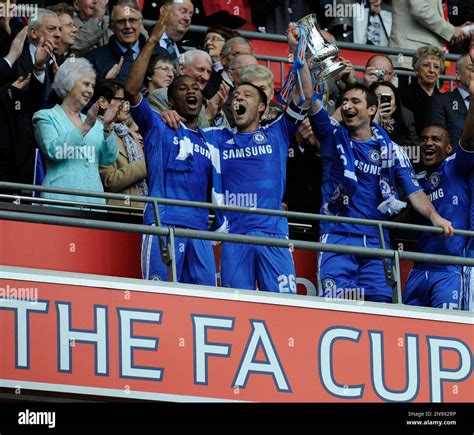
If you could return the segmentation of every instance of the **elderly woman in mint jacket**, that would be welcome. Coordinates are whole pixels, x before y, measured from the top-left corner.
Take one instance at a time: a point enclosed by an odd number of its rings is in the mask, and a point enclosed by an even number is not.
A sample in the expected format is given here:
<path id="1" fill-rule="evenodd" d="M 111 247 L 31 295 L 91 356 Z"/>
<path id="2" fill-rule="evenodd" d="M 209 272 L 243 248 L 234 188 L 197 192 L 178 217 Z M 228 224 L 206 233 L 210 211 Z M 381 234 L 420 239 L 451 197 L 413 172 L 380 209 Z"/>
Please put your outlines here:
<path id="1" fill-rule="evenodd" d="M 98 115 L 99 107 L 97 103 L 88 110 L 87 115 L 81 114 L 81 110 L 88 104 L 93 95 L 96 75 L 92 65 L 84 58 L 70 58 L 63 63 L 56 73 L 53 88 L 62 100 L 62 104 L 49 109 L 36 112 L 33 117 L 33 122 L 36 138 L 45 159 L 46 167 L 46 175 L 43 182 L 43 186 L 85 190 L 99 192 L 104 192 L 99 172 L 99 165 L 111 165 L 117 159 L 118 151 L 115 135 L 112 130 L 113 122 L 117 115 L 118 107 L 111 106 L 100 119 Z M 100 198 L 47 193 L 43 193 L 41 197 L 69 201 L 74 201 L 98 204 L 105 204 L 105 200 Z"/>

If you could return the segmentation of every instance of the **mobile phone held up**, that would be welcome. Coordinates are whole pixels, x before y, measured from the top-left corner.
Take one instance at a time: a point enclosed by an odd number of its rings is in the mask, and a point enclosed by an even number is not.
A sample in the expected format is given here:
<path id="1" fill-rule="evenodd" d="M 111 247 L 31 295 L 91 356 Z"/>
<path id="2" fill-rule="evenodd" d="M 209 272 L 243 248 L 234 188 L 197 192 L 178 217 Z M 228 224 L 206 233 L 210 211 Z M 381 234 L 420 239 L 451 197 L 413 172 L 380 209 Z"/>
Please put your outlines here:
<path id="1" fill-rule="evenodd" d="M 386 94 L 382 93 L 381 95 L 380 93 L 380 104 L 389 103 L 391 103 L 391 100 L 392 98 L 390 94 Z"/>

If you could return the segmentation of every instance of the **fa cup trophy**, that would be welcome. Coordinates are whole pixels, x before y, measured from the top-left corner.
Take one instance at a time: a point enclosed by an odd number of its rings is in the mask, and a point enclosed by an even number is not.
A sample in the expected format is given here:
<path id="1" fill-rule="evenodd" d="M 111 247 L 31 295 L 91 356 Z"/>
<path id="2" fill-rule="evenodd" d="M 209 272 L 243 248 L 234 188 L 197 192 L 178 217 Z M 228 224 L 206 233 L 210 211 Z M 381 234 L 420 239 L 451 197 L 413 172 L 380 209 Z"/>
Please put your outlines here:
<path id="1" fill-rule="evenodd" d="M 345 65 L 339 62 L 335 62 L 334 59 L 339 55 L 339 50 L 336 45 L 326 42 L 323 38 L 319 30 L 315 13 L 307 16 L 298 21 L 298 24 L 305 29 L 307 37 L 307 42 L 306 57 L 308 61 L 309 68 L 315 73 L 317 82 L 321 82 L 337 75 L 344 70 Z"/>

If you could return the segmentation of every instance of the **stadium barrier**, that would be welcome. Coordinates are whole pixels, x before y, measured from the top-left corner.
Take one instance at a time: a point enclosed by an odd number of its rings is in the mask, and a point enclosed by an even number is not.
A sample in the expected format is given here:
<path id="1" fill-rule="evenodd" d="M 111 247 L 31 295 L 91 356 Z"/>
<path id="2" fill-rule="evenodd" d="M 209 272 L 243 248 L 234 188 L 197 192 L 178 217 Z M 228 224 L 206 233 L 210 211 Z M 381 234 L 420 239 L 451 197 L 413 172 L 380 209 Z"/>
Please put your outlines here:
<path id="1" fill-rule="evenodd" d="M 97 198 L 121 200 L 126 204 L 131 202 L 152 203 L 157 226 L 98 221 L 62 216 L 44 215 L 6 210 L 0 210 L 0 219 L 57 225 L 156 235 L 158 239 L 163 260 L 168 266 L 168 277 L 170 282 L 176 282 L 175 246 L 174 237 L 270 246 L 284 248 L 310 250 L 321 252 L 332 252 L 349 255 L 380 258 L 384 260 L 386 279 L 392 290 L 392 303 L 401 304 L 400 260 L 407 260 L 449 265 L 474 266 L 474 258 L 469 258 L 386 249 L 384 231 L 391 229 L 442 234 L 442 229 L 430 226 L 387 221 L 381 221 L 315 214 L 223 205 L 169 199 L 107 193 L 0 182 L 0 190 L 7 190 L 54 193 Z M 338 245 L 289 239 L 285 240 L 236 234 L 229 234 L 180 228 L 162 227 L 160 219 L 158 204 L 200 208 L 267 215 L 310 221 L 337 222 L 377 227 L 381 248 L 368 248 Z M 103 211 L 116 211 L 116 206 L 77 203 L 51 199 L 30 197 L 26 201 L 34 203 L 58 207 L 77 207 Z M 468 237 L 474 237 L 474 231 L 455 229 L 455 234 Z M 18 205 L 20 200 L 19 195 L 14 195 L 9 198 Z M 3 195 L 4 200 L 9 195 Z"/>
<path id="2" fill-rule="evenodd" d="M 92 400 L 147 400 L 188 402 L 229 401 L 302 402 L 470 402 L 474 399 L 470 377 L 472 373 L 473 313 L 391 304 L 271 293 L 104 276 L 100 267 L 110 261 L 106 254 L 117 252 L 105 247 L 96 255 L 86 252 L 91 246 L 100 251 L 100 246 L 85 243 L 66 231 L 62 243 L 75 241 L 83 256 L 93 256 L 98 262 L 98 275 L 22 267 L 4 266 L 0 259 L 0 347 L 4 356 L 0 373 L 0 391 L 11 396 L 43 399 L 43 395 Z M 22 223 L 37 222 L 35 229 L 48 234 L 50 240 L 64 236 L 59 229 L 85 228 L 93 238 L 95 229 L 110 229 L 108 244 L 116 236 L 130 232 L 257 244 L 346 253 L 392 259 L 397 280 L 397 261 L 403 258 L 474 265 L 474 260 L 380 249 L 358 248 L 289 240 L 281 240 L 107 221 L 107 206 L 77 205 L 91 210 L 91 218 L 83 219 L 45 214 L 59 211 L 70 212 L 73 204 L 50 200 L 48 205 L 23 206 L 24 197 L 3 195 L 3 200 L 12 201 L 7 211 L 0 202 L 0 233 L 11 229 L 7 221 Z M 0 189 L 63 193 L 92 197 L 151 202 L 158 215 L 158 203 L 207 208 L 217 208 L 211 204 L 1 183 Z M 358 222 L 385 228 L 402 228 L 440 233 L 441 229 L 390 222 L 371 222 L 300 213 L 223 206 L 219 209 L 321 220 Z M 42 247 L 30 232 L 30 238 L 5 247 L 18 250 L 20 259 L 35 248 L 50 256 L 52 251 Z M 106 220 L 92 220 L 96 209 Z M 55 255 L 66 257 L 64 246 Z M 168 252 L 170 260 L 174 259 L 171 245 Z M 38 199 L 29 198 L 30 203 L 39 204 Z M 471 237 L 473 232 L 457 231 Z M 6 239 L 14 240 L 16 235 L 7 235 Z"/>

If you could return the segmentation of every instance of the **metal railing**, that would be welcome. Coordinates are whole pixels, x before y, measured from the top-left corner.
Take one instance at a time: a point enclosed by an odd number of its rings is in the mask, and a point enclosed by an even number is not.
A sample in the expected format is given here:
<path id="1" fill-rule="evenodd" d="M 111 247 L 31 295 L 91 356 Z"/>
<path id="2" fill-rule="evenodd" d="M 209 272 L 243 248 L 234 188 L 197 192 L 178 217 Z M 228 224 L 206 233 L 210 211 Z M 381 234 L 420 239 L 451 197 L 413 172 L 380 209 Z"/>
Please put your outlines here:
<path id="1" fill-rule="evenodd" d="M 147 234 L 158 236 L 161 256 L 168 269 L 168 279 L 173 282 L 177 282 L 174 245 L 175 237 L 270 246 L 282 248 L 300 249 L 379 258 L 384 259 L 386 278 L 392 290 L 392 303 L 401 303 L 400 260 L 447 265 L 474 266 L 474 258 L 470 258 L 385 249 L 385 230 L 394 229 L 427 232 L 442 235 L 442 228 L 395 222 L 371 220 L 276 210 L 241 207 L 189 201 L 77 190 L 0 182 L 0 189 L 6 190 L 55 193 L 106 199 L 122 200 L 125 204 L 131 201 L 151 204 L 154 211 L 156 226 L 115 222 L 60 216 L 56 216 L 16 211 L 0 210 L 0 219 L 46 224 Z M 274 216 L 312 221 L 334 222 L 356 224 L 377 227 L 381 248 L 368 248 L 286 239 L 278 239 L 237 234 L 229 234 L 181 228 L 166 227 L 161 224 L 158 204 L 220 210 Z M 455 230 L 456 235 L 474 237 L 474 231 Z M 57 200 L 43 198 L 42 204 L 58 207 Z M 99 209 L 103 211 L 108 206 L 89 204 L 90 210 Z M 10 195 L 12 202 L 18 204 L 19 195 Z M 34 202 L 37 198 L 29 198 L 29 202 Z M 8 195 L 4 195 L 3 200 L 7 199 Z M 72 202 L 67 207 L 74 206 Z"/>
<path id="2" fill-rule="evenodd" d="M 391 47 L 387 47 L 363 44 L 358 44 L 340 41 L 336 41 L 337 47 L 341 49 L 362 52 L 370 52 L 376 54 L 378 53 L 388 55 L 402 55 L 412 57 L 416 50 Z M 273 42 L 280 42 L 287 43 L 287 38 L 283 35 L 257 32 L 242 30 L 238 32 L 244 37 L 251 40 L 259 40 Z M 266 66 L 270 68 L 271 62 L 279 63 L 280 82 L 283 83 L 285 79 L 284 64 L 291 64 L 287 57 L 274 56 L 257 54 L 255 57 L 258 59 L 266 62 Z M 197 25 L 191 25 L 189 31 L 198 34 L 205 34 L 209 27 Z M 394 73 L 400 76 L 408 76 L 410 79 L 416 76 L 414 71 L 410 71 L 399 69 L 394 69 Z M 457 80 L 455 76 L 441 75 L 439 80 L 446 80 L 450 82 L 450 89 L 453 90 L 454 84 Z M 446 54 L 445 59 L 449 61 L 456 61 L 461 56 L 457 54 Z M 156 22 L 153 20 L 144 20 L 144 25 L 151 28 Z M 364 71 L 366 66 L 354 65 L 355 71 Z"/>
<path id="3" fill-rule="evenodd" d="M 351 43 L 351 42 L 336 41 L 336 45 L 341 49 L 356 51 L 378 53 L 390 55 L 403 55 L 412 57 L 416 50 L 393 47 L 387 47 L 372 45 Z M 256 32 L 243 30 L 239 30 L 240 34 L 247 39 L 268 41 L 273 42 L 282 42 L 287 43 L 287 39 L 284 35 Z M 201 34 L 205 34 L 208 28 L 207 26 L 191 25 L 189 30 L 192 32 Z M 446 54 L 444 59 L 455 61 L 460 57 L 460 55 L 454 54 Z M 150 20 L 145 20 L 144 22 L 145 26 L 153 26 L 156 21 Z"/>

